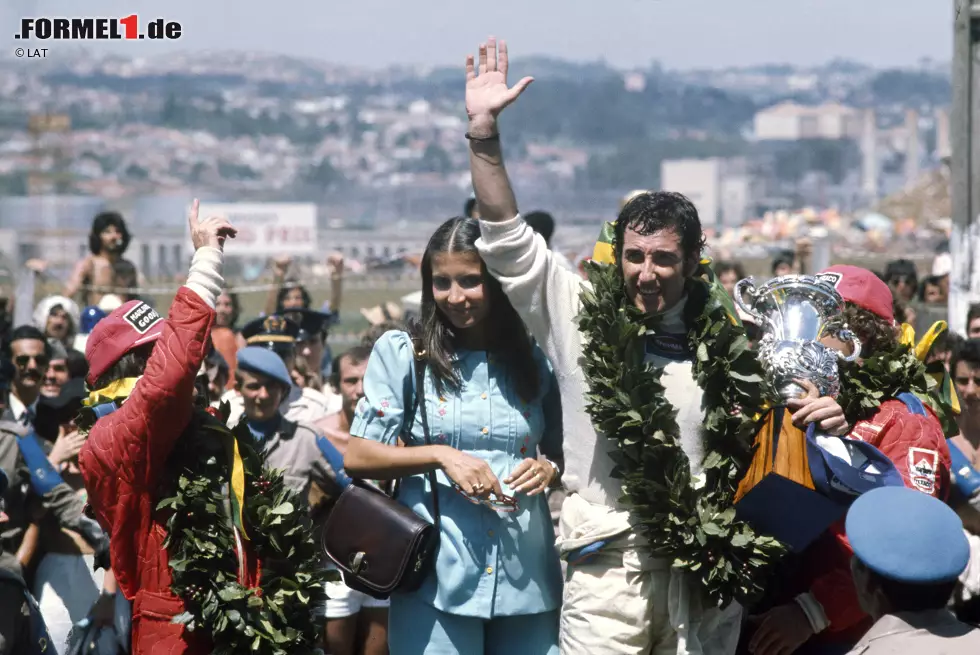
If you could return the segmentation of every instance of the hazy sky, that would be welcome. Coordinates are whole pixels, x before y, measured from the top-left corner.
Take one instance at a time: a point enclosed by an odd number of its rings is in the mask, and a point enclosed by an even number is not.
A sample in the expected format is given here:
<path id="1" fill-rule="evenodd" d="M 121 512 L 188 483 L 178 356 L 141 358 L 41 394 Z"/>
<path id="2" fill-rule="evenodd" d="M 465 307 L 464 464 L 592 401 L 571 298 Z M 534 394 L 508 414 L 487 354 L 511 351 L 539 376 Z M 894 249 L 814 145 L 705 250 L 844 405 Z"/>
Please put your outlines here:
<path id="1" fill-rule="evenodd" d="M 76 17 L 140 15 L 141 21 L 158 17 L 181 21 L 185 36 L 173 43 L 126 42 L 112 44 L 113 49 L 138 54 L 183 50 L 222 49 L 257 50 L 307 56 L 342 63 L 378 66 L 394 63 L 455 64 L 489 33 L 510 41 L 512 55 L 539 53 L 583 60 L 602 58 L 617 66 L 641 65 L 655 59 L 672 68 L 713 67 L 771 62 L 814 64 L 841 56 L 880 66 L 915 64 L 922 56 L 945 61 L 951 57 L 953 0 L 484 0 L 469 3 L 456 0 L 23 0 L 0 0 L 0 21 L 9 28 L 8 46 L 15 47 L 12 35 L 23 15 Z M 58 43 L 47 42 L 53 53 Z"/>

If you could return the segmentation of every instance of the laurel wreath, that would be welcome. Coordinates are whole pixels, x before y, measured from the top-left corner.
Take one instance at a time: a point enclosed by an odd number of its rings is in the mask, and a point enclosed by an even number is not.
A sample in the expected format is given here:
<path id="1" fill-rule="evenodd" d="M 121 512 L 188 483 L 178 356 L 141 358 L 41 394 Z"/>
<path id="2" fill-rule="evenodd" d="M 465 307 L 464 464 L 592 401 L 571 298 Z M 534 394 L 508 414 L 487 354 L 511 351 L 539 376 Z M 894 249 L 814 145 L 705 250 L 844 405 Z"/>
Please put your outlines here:
<path id="1" fill-rule="evenodd" d="M 929 367 L 917 358 L 909 345 L 900 344 L 891 350 L 875 353 L 859 362 L 840 362 L 841 393 L 838 400 L 850 425 L 872 417 L 884 401 L 895 398 L 902 392 L 911 392 L 935 412 L 947 437 L 956 435 L 958 431 L 955 414 L 939 383 L 929 372 Z"/>
<path id="2" fill-rule="evenodd" d="M 168 496 L 159 502 L 157 509 L 171 512 L 165 541 L 173 580 L 171 590 L 184 601 L 187 611 L 173 619 L 191 631 L 202 629 L 209 633 L 217 655 L 230 655 L 247 652 L 262 655 L 281 655 L 316 652 L 319 628 L 314 620 L 314 608 L 323 601 L 325 577 L 313 535 L 313 527 L 300 496 L 285 486 L 282 472 L 264 468 L 262 457 L 252 445 L 252 439 L 244 420 L 234 430 L 244 466 L 246 483 L 243 515 L 251 549 L 262 565 L 260 587 L 244 587 L 238 580 L 238 560 L 224 486 L 228 478 L 228 467 L 222 440 L 229 432 L 223 423 L 203 412 L 196 412 L 190 433 L 198 435 L 193 448 L 176 448 L 169 465 L 175 473 Z"/>
<path id="3" fill-rule="evenodd" d="M 592 289 L 583 291 L 580 327 L 585 336 L 583 366 L 590 389 L 586 407 L 597 430 L 615 444 L 613 475 L 622 481 L 622 502 L 632 513 L 635 527 L 643 533 L 655 555 L 670 558 L 674 567 L 688 571 L 710 598 L 722 605 L 734 599 L 744 603 L 760 596 L 769 573 L 787 551 L 777 539 L 756 533 L 746 522 L 737 520 L 733 501 L 738 483 L 751 462 L 754 441 L 763 411 L 763 372 L 741 326 L 707 265 L 702 263 L 698 276 L 689 281 L 685 319 L 691 351 L 695 353 L 692 372 L 703 394 L 705 458 L 703 462 L 703 484 L 692 479 L 689 460 L 680 445 L 676 410 L 666 399 L 660 371 L 644 361 L 645 339 L 650 332 L 644 315 L 627 300 L 622 274 L 616 266 L 589 262 L 587 269 Z"/>

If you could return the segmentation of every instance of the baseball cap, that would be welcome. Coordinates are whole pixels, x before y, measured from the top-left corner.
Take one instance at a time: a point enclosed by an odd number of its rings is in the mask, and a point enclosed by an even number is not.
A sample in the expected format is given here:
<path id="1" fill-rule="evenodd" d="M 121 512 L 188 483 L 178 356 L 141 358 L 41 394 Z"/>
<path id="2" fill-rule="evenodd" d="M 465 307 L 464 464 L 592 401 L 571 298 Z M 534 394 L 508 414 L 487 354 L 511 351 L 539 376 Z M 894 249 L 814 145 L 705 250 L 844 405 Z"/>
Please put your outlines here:
<path id="1" fill-rule="evenodd" d="M 161 336 L 165 319 L 153 308 L 142 300 L 133 300 L 124 304 L 97 323 L 87 340 L 85 354 L 89 364 L 89 370 L 86 381 L 90 386 L 126 354 L 138 347 L 156 340 Z"/>
<path id="2" fill-rule="evenodd" d="M 890 288 L 875 274 L 867 269 L 848 265 L 833 266 L 818 274 L 818 278 L 830 282 L 845 301 L 852 303 L 886 320 L 894 322 L 893 297 Z"/>

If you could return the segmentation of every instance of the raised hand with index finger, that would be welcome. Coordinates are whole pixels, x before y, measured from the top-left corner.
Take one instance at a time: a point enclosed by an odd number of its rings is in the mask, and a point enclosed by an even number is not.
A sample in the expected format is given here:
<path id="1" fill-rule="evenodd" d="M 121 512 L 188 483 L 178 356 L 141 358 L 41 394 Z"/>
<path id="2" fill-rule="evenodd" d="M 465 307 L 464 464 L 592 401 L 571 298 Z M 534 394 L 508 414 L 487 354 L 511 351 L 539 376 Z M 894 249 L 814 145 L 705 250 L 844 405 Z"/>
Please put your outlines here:
<path id="1" fill-rule="evenodd" d="M 225 216 L 211 216 L 203 221 L 199 221 L 199 208 L 200 204 L 198 199 L 194 199 L 190 210 L 188 219 L 192 241 L 195 251 L 203 247 L 212 247 L 222 250 L 226 238 L 234 238 L 237 234 L 237 230 Z"/>

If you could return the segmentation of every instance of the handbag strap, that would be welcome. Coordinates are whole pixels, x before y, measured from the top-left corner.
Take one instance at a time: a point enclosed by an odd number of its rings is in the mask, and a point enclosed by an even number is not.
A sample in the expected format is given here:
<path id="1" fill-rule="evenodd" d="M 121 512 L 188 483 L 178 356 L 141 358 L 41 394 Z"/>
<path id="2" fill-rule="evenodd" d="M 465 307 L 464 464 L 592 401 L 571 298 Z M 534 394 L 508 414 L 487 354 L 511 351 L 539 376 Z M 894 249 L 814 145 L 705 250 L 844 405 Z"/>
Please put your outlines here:
<path id="1" fill-rule="evenodd" d="M 424 399 L 425 391 L 426 351 L 413 339 L 415 380 L 415 399 L 413 415 L 413 421 L 415 412 L 419 413 L 423 430 L 425 446 L 431 445 L 431 437 L 427 417 L 426 404 Z M 437 533 L 440 529 L 440 514 L 438 488 L 436 473 L 434 469 L 429 471 L 427 475 L 432 493 L 433 517 L 433 523 Z"/>

